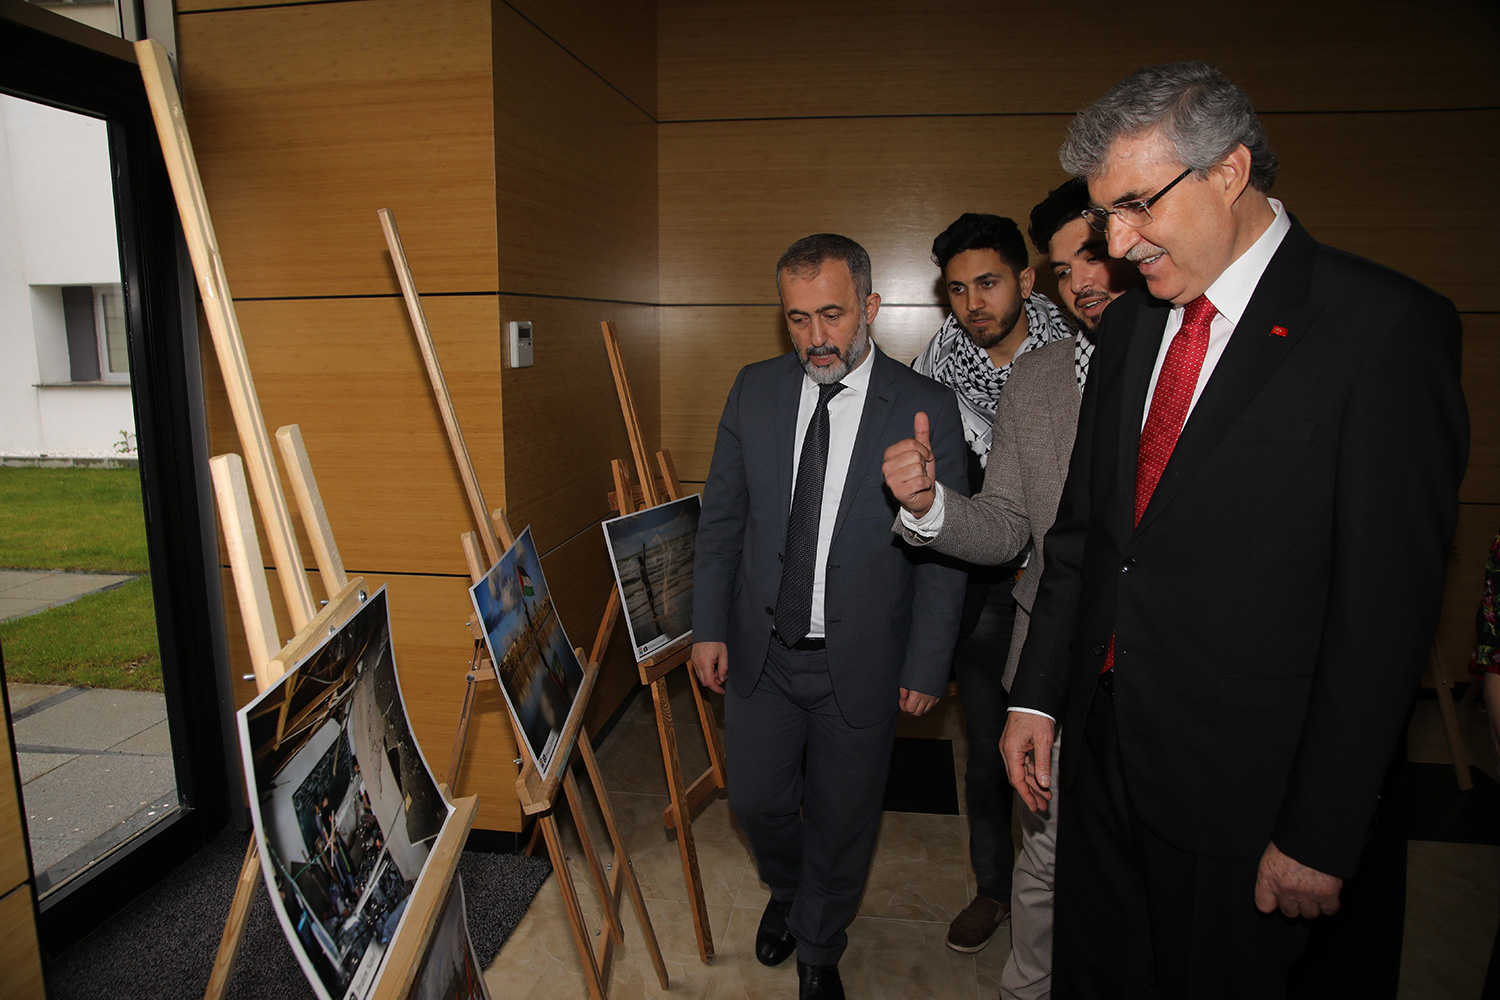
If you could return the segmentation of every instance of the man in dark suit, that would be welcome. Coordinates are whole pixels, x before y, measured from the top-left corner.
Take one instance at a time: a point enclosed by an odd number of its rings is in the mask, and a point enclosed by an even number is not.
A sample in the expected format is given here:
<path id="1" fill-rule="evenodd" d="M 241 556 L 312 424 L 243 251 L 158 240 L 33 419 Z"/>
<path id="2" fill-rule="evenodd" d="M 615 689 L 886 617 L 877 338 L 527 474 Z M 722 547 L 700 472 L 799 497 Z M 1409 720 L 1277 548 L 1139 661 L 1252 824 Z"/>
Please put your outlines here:
<path id="1" fill-rule="evenodd" d="M 1053 720 L 1063 720 L 1062 777 L 1069 805 L 1059 815 L 1054 972 L 1056 997 L 1274 997 L 1295 994 L 1363 945 L 1362 964 L 1338 967 L 1347 995 L 1394 995 L 1404 877 L 1404 817 L 1382 809 L 1416 683 L 1434 631 L 1467 451 L 1467 419 L 1459 378 L 1460 323 L 1451 302 L 1397 273 L 1316 243 L 1268 193 L 1278 165 L 1245 93 L 1201 62 L 1138 70 L 1074 120 L 1061 154 L 1064 168 L 1089 180 L 1091 222 L 1108 236 L 1109 254 L 1137 262 L 1147 287 L 1120 297 L 1106 313 L 1082 406 L 1075 447 L 1016 679 L 1002 749 L 1013 784 L 1033 809 L 1050 796 Z"/>
<path id="2" fill-rule="evenodd" d="M 945 691 L 959 624 L 965 579 L 963 572 L 904 546 L 889 531 L 898 507 L 883 485 L 881 458 L 888 446 L 922 426 L 943 478 L 958 482 L 964 475 L 964 436 L 952 391 L 888 358 L 870 343 L 868 327 L 878 311 L 867 252 L 846 237 L 820 233 L 792 244 L 777 265 L 778 291 L 795 352 L 743 368 L 730 391 L 719 427 L 696 542 L 692 663 L 701 682 L 724 697 L 730 800 L 771 894 L 757 934 L 757 959 L 776 966 L 796 950 L 802 998 L 843 997 L 837 966 L 867 878 L 879 822 L 898 709 L 923 715 Z"/>

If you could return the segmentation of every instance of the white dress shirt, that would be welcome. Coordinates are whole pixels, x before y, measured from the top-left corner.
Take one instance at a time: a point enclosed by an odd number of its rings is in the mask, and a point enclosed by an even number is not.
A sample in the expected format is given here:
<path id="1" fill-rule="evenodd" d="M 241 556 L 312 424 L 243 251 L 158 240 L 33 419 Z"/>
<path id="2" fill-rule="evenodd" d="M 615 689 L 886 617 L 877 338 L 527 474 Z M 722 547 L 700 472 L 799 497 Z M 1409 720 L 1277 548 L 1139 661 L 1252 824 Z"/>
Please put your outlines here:
<path id="1" fill-rule="evenodd" d="M 877 349 L 873 344 L 860 364 L 840 381 L 846 387 L 829 401 L 829 445 L 818 528 L 818 539 L 814 570 L 809 638 L 825 638 L 825 607 L 826 570 L 833 529 L 849 468 L 862 414 L 867 397 L 873 357 Z M 819 398 L 819 384 L 804 372 L 795 429 L 792 472 L 793 495 L 804 440 Z"/>

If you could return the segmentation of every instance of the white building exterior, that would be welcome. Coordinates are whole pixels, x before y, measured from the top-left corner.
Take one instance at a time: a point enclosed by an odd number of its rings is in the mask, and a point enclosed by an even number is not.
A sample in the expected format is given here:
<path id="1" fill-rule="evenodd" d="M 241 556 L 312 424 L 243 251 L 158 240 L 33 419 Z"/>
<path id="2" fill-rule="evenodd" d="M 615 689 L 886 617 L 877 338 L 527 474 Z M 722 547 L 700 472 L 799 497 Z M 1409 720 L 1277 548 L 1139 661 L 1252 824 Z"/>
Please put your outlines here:
<path id="1" fill-rule="evenodd" d="M 119 257 L 106 126 L 102 121 L 0 94 L 0 458 L 134 458 L 135 429 L 124 330 Z"/>

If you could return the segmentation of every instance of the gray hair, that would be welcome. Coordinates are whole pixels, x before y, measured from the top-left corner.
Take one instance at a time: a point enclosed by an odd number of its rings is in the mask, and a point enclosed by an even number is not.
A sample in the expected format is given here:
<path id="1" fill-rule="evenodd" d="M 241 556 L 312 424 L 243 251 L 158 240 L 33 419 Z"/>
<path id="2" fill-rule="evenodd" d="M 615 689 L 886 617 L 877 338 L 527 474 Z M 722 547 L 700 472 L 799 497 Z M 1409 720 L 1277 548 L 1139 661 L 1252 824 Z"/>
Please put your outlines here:
<path id="1" fill-rule="evenodd" d="M 871 262 L 867 251 L 857 242 L 847 237 L 835 234 L 823 233 L 805 237 L 793 243 L 782 255 L 778 262 L 776 272 L 778 291 L 782 272 L 789 272 L 800 277 L 808 277 L 817 273 L 826 261 L 839 260 L 848 267 L 861 306 L 872 292 Z"/>
<path id="2" fill-rule="evenodd" d="M 1058 155 L 1063 168 L 1076 176 L 1095 177 L 1103 170 L 1110 147 L 1121 138 L 1133 137 L 1158 128 L 1173 147 L 1179 162 L 1200 177 L 1242 143 L 1251 153 L 1249 185 L 1262 193 L 1270 191 L 1280 166 L 1245 91 L 1207 63 L 1196 61 L 1160 65 L 1134 71 L 1073 119 Z"/>

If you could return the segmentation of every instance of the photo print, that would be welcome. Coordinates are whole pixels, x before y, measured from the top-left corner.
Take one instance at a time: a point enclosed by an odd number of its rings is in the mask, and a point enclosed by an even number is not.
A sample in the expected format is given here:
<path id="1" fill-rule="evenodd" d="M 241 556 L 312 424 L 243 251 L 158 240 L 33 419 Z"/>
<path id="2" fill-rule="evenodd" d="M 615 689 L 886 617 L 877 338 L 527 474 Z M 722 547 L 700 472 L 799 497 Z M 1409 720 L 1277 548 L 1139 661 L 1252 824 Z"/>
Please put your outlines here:
<path id="1" fill-rule="evenodd" d="M 441 795 L 409 727 L 392 651 L 386 592 L 382 586 L 334 635 L 238 713 L 242 752 L 262 866 L 272 902 L 288 940 L 315 991 L 324 1000 L 362 1000 L 372 994 L 388 947 L 402 922 L 409 896 L 451 808 Z"/>
<path id="2" fill-rule="evenodd" d="M 695 542 L 701 508 L 701 499 L 697 494 L 602 523 L 637 663 L 691 632 Z"/>
<path id="3" fill-rule="evenodd" d="M 469 936 L 461 875 L 455 873 L 427 951 L 420 964 L 410 996 L 411 1000 L 491 1000 Z"/>
<path id="4" fill-rule="evenodd" d="M 490 655 L 503 691 L 543 777 L 548 777 L 564 727 L 575 704 L 583 677 L 583 669 L 556 613 L 528 527 L 488 573 L 469 590 L 475 608 L 482 622 Z"/>

